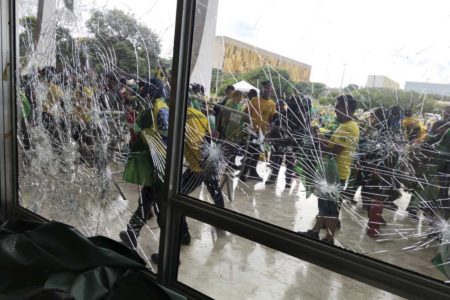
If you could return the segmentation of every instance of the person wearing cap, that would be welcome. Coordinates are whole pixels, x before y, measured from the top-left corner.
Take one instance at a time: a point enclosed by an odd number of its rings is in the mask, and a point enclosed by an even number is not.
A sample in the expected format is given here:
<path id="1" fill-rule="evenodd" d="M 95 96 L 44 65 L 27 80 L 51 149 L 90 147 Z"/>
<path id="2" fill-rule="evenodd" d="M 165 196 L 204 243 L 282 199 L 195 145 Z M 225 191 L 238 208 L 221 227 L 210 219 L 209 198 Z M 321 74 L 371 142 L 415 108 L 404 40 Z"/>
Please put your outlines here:
<path id="1" fill-rule="evenodd" d="M 167 92 L 162 81 L 154 76 L 145 87 L 145 92 L 150 102 L 149 107 L 139 114 L 135 124 L 132 129 L 133 134 L 130 144 L 130 151 L 125 169 L 123 175 L 124 181 L 142 186 L 140 193 L 142 201 L 131 218 L 127 225 L 127 230 L 120 232 L 119 236 L 124 243 L 133 248 L 137 248 L 137 242 L 141 229 L 145 225 L 147 220 L 151 215 L 151 208 L 153 205 L 157 218 L 158 226 L 162 227 L 162 204 L 157 196 L 163 185 L 164 174 L 161 173 L 164 166 L 165 161 L 155 161 L 151 151 L 155 152 L 164 151 L 167 143 L 168 131 L 168 120 L 169 108 L 166 103 Z M 182 225 L 182 244 L 190 244 L 190 236 L 185 218 L 183 218 Z"/>

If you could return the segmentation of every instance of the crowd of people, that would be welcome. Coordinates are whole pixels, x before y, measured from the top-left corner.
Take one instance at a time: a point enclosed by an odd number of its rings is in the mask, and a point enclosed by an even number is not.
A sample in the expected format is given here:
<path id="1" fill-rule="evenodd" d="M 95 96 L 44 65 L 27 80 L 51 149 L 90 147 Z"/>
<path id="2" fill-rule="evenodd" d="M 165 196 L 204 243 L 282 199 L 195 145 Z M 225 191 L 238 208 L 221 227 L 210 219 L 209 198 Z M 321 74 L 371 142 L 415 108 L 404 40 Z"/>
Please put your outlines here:
<path id="1" fill-rule="evenodd" d="M 362 114 L 355 115 L 359 103 L 352 95 L 346 94 L 337 97 L 333 116 L 326 117 L 333 120 L 322 127 L 318 116 L 313 113 L 312 100 L 304 95 L 293 95 L 286 99 L 274 99 L 271 81 L 263 81 L 261 85 L 261 91 L 251 90 L 246 93 L 234 90 L 232 85 L 227 87 L 225 97 L 211 108 L 207 101 L 198 99 L 203 97 L 202 88 L 196 87 L 190 109 L 210 120 L 209 132 L 201 131 L 200 137 L 209 133 L 216 143 L 225 145 L 223 155 L 228 156 L 228 165 L 233 172 L 236 168 L 236 156 L 243 156 L 237 177 L 242 181 L 255 180 L 270 185 L 278 181 L 281 166 L 285 165 L 285 187 L 290 188 L 294 179 L 299 178 L 308 194 L 313 193 L 318 196 L 318 213 L 315 225 L 303 234 L 318 239 L 320 230 L 325 229 L 324 242 L 334 244 L 334 232 L 340 228 L 339 214 L 344 202 L 354 206 L 356 193 L 359 188 L 363 207 L 368 212 L 367 235 L 378 238 L 381 233 L 380 227 L 387 224 L 382 215 L 384 208 L 397 211 L 398 207 L 394 201 L 400 198 L 403 191 L 411 193 L 412 197 L 407 209 L 408 217 L 416 220 L 420 210 L 432 226 L 439 227 L 449 219 L 449 168 L 450 108 L 442 111 L 442 119 L 427 127 L 418 114 L 414 114 L 411 109 L 398 106 L 373 108 Z M 257 164 L 264 160 L 271 169 L 270 175 L 264 180 L 257 170 Z M 186 124 L 186 139 L 200 128 L 206 128 L 206 125 Z M 210 195 L 222 193 L 215 188 Z M 195 148 L 201 149 L 201 138 Z M 198 161 L 209 160 L 198 155 Z M 231 143 L 234 151 L 227 150 Z"/>
<path id="2" fill-rule="evenodd" d="M 320 230 L 325 229 L 326 235 L 323 241 L 334 245 L 334 232 L 340 228 L 339 215 L 344 203 L 354 204 L 356 192 L 360 187 L 363 207 L 368 211 L 367 235 L 377 238 L 381 232 L 380 227 L 385 223 L 382 214 L 384 208 L 397 209 L 394 201 L 400 197 L 402 189 L 411 193 L 412 197 L 407 210 L 412 218 L 416 218 L 420 210 L 434 222 L 450 218 L 449 199 L 450 108 L 442 112 L 442 119 L 427 128 L 421 119 L 410 110 L 398 106 L 371 108 L 367 117 L 355 115 L 359 101 L 349 94 L 338 95 L 334 110 L 336 116 L 325 116 L 334 121 L 322 126 L 318 116 L 312 112 L 313 100 L 304 95 L 296 94 L 283 99 L 274 99 L 272 81 L 262 81 L 260 90 L 240 91 L 228 85 L 224 97 L 217 102 L 209 100 L 200 84 L 192 84 L 187 101 L 184 150 L 186 168 L 182 175 L 181 192 L 188 195 L 204 182 L 215 205 L 225 207 L 220 181 L 226 171 L 244 182 L 261 181 L 268 185 L 275 184 L 280 177 L 281 166 L 285 164 L 285 187 L 290 188 L 294 180 L 300 180 L 307 193 L 318 196 L 318 214 L 314 226 L 303 234 L 318 239 Z M 127 159 L 123 176 L 125 181 L 140 186 L 140 201 L 125 230 L 120 233 L 121 241 L 136 249 L 140 231 L 155 212 L 159 226 L 163 226 L 163 203 L 158 195 L 164 183 L 165 160 L 169 123 L 169 103 L 170 81 L 167 74 L 161 69 L 152 78 L 140 78 L 112 73 L 101 75 L 91 72 L 72 74 L 60 74 L 53 68 L 49 67 L 21 78 L 20 130 L 23 152 L 34 148 L 30 133 L 34 127 L 42 126 L 55 153 L 63 155 L 65 142 L 74 141 L 78 146 L 80 162 L 96 166 L 97 162 L 90 159 L 100 154 L 95 150 L 99 144 L 109 149 L 119 149 L 124 142 L 128 145 Z M 187 222 L 183 217 L 181 244 L 189 245 L 191 239 Z M 272 173 L 264 180 L 258 172 L 258 164 L 264 160 L 270 167 Z M 158 262 L 157 253 L 151 259 Z M 106 152 L 104 162 L 109 160 Z"/>

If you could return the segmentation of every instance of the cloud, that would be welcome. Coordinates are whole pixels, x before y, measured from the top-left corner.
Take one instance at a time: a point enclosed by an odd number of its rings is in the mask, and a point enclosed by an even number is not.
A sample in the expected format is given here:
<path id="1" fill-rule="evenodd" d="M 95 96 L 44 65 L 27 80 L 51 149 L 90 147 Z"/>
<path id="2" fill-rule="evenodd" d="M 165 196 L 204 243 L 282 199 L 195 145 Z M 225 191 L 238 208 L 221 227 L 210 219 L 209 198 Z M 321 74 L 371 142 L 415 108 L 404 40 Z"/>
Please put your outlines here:
<path id="1" fill-rule="evenodd" d="M 231 30 L 232 34 L 243 38 L 249 38 L 254 36 L 257 34 L 257 30 L 254 24 L 251 24 L 245 21 L 239 20 L 236 22 L 232 23 Z"/>

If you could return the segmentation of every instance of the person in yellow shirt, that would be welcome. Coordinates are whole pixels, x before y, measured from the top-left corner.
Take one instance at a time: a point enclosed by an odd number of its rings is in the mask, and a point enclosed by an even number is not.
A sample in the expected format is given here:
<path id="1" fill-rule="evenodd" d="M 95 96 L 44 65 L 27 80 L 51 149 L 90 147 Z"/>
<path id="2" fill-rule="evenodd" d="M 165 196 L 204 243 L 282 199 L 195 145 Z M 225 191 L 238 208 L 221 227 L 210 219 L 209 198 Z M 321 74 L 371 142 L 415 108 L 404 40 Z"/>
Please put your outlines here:
<path id="1" fill-rule="evenodd" d="M 354 114 L 357 104 L 356 100 L 350 95 L 342 95 L 337 98 L 336 102 L 335 111 L 337 119 L 340 124 L 336 129 L 329 140 L 319 133 L 319 140 L 321 145 L 322 151 L 334 155 L 337 166 L 340 185 L 341 188 L 345 186 L 346 181 L 350 175 L 351 168 L 359 140 L 359 128 L 354 118 Z M 316 219 L 316 223 L 313 229 L 303 233 L 311 237 L 318 239 L 320 230 L 325 225 L 327 235 L 322 241 L 332 244 L 334 244 L 334 233 L 337 227 L 339 214 L 340 199 L 324 199 L 318 198 L 319 213 Z"/>
<path id="2" fill-rule="evenodd" d="M 258 136 L 261 134 L 265 137 L 268 133 L 270 128 L 269 127 L 276 113 L 276 104 L 271 98 L 273 92 L 271 82 L 265 80 L 262 84 L 260 97 L 256 97 L 252 98 L 244 111 L 250 115 L 251 124 L 255 134 Z M 261 151 L 260 146 L 261 145 L 249 144 L 248 155 L 246 165 L 240 177 L 241 180 L 245 182 L 247 179 L 247 173 L 250 169 L 249 177 L 259 180 L 263 180 L 257 173 L 256 169 Z"/>
<path id="3" fill-rule="evenodd" d="M 404 135 L 406 140 L 411 142 L 414 143 L 420 143 L 424 142 L 427 136 L 427 129 L 426 127 L 421 120 L 416 117 L 413 116 L 411 110 L 406 110 L 405 113 L 405 117 L 402 121 L 402 127 L 404 131 Z"/>
<path id="4" fill-rule="evenodd" d="M 39 71 L 39 76 L 41 80 L 43 85 L 47 88 L 47 92 L 46 97 L 42 102 L 42 122 L 45 129 L 49 135 L 54 149 L 57 150 L 61 148 L 61 139 L 58 130 L 59 125 L 56 119 L 55 113 L 58 109 L 58 106 L 63 98 L 64 94 L 61 88 L 53 82 L 53 78 L 55 75 L 56 70 L 52 67 L 45 67 Z"/>
<path id="5" fill-rule="evenodd" d="M 205 183 L 210 194 L 216 206 L 224 207 L 224 202 L 223 195 L 220 188 L 217 174 L 206 174 L 204 168 L 204 160 L 206 159 L 202 153 L 205 141 L 205 136 L 210 135 L 210 130 L 207 117 L 200 111 L 189 105 L 186 115 L 185 134 L 185 144 L 184 155 L 189 166 L 182 176 L 182 193 L 187 195 L 191 193 L 203 182 Z"/>

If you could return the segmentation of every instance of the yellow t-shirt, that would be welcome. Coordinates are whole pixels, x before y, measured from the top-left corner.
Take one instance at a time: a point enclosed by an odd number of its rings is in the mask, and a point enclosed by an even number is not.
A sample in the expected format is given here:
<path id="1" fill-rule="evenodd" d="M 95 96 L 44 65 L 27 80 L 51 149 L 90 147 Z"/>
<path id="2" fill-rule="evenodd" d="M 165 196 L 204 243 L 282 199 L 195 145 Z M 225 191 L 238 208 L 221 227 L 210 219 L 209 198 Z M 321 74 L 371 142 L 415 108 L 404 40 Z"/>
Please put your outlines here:
<path id="1" fill-rule="evenodd" d="M 276 112 L 276 104 L 272 100 L 259 97 L 254 97 L 250 102 L 249 106 L 247 108 L 250 114 L 252 121 L 253 125 L 253 129 L 258 133 L 260 129 L 264 135 L 268 133 L 269 129 L 269 124 Z"/>
<path id="2" fill-rule="evenodd" d="M 336 161 L 339 175 L 339 179 L 346 180 L 350 176 L 351 168 L 352 163 L 354 158 L 356 149 L 359 141 L 359 130 L 358 126 L 356 122 L 351 120 L 341 124 L 334 132 L 330 140 L 330 148 L 333 148 L 334 145 L 339 145 L 344 147 L 340 154 L 336 156 Z"/>
<path id="3" fill-rule="evenodd" d="M 202 169 L 200 165 L 202 159 L 201 156 L 201 148 L 204 136 L 209 132 L 208 120 L 205 115 L 201 112 L 190 106 L 187 110 L 185 129 L 185 147 L 184 154 L 187 161 L 189 165 L 190 170 L 194 172 L 202 172 Z"/>
<path id="4" fill-rule="evenodd" d="M 91 120 L 92 104 L 94 96 L 94 93 L 92 88 L 85 86 L 84 85 L 80 94 L 75 97 L 77 97 L 75 107 L 74 105 L 74 109 L 75 117 L 79 120 L 81 120 L 86 123 L 90 122 Z"/>
<path id="5" fill-rule="evenodd" d="M 409 136 L 414 129 L 417 128 L 419 129 L 419 134 L 414 141 L 414 142 L 419 143 L 423 142 L 426 139 L 427 135 L 427 130 L 425 125 L 418 119 L 412 116 L 411 117 L 407 117 L 402 120 L 402 124 L 403 128 L 405 131 L 405 137 L 408 141 L 409 140 Z"/>
<path id="6" fill-rule="evenodd" d="M 64 95 L 62 89 L 58 86 L 52 83 L 51 82 L 48 86 L 47 98 L 46 99 L 42 106 L 42 110 L 43 112 L 51 114 L 54 107 L 60 98 L 61 99 Z"/>

